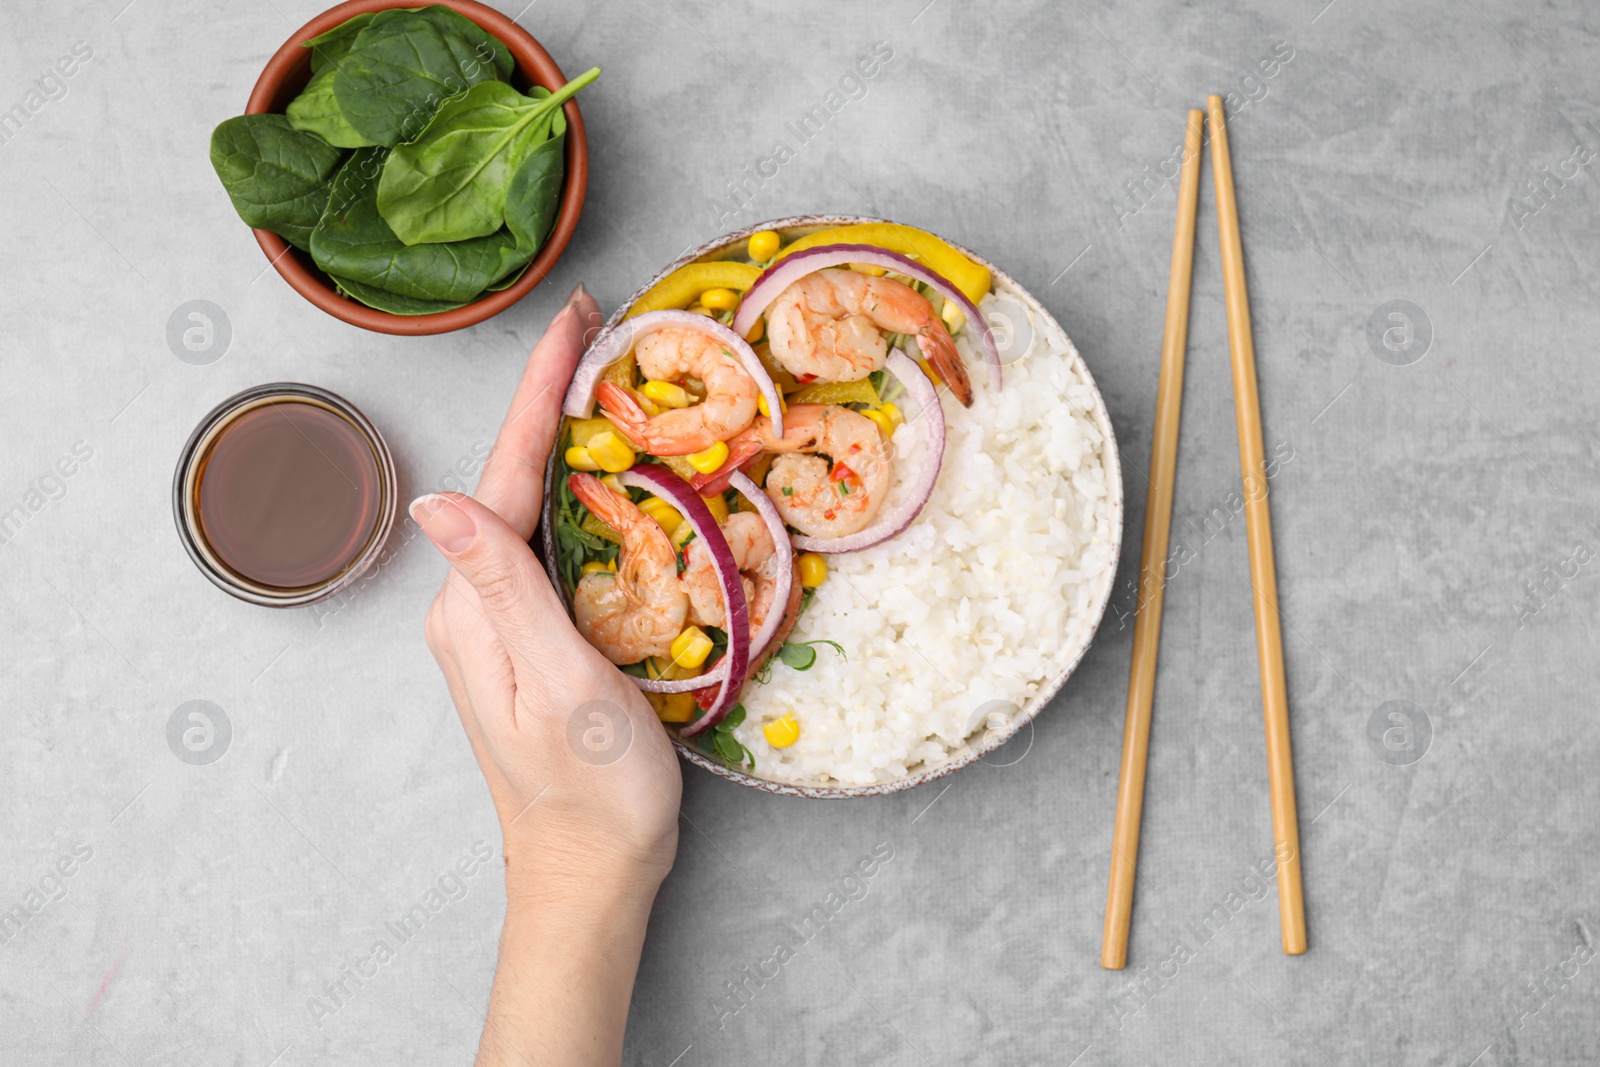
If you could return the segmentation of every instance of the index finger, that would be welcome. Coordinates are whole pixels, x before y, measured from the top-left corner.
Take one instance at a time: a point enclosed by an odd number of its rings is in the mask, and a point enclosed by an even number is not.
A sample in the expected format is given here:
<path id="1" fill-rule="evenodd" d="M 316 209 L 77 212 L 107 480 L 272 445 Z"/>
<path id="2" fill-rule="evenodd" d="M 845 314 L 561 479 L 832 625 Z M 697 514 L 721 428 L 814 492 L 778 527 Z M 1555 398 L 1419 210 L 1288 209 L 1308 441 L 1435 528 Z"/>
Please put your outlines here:
<path id="1" fill-rule="evenodd" d="M 580 283 L 532 351 L 474 496 L 498 514 L 526 540 L 533 535 L 541 512 L 545 465 L 559 425 L 561 404 L 578 360 L 602 318 L 597 304 Z"/>

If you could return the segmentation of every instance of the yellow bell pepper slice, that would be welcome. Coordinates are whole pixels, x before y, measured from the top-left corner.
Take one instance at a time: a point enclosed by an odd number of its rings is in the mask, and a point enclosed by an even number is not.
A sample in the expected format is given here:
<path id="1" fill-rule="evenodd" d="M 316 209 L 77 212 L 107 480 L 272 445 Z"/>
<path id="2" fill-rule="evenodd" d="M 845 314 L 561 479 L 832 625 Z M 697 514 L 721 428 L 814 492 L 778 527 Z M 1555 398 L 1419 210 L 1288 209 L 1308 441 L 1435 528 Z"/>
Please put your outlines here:
<path id="1" fill-rule="evenodd" d="M 688 308 L 699 300 L 702 293 L 712 289 L 730 289 L 741 293 L 750 287 L 761 273 L 761 269 L 751 264 L 732 261 L 711 261 L 686 264 L 653 286 L 630 308 L 627 317 L 655 311 Z"/>
<path id="2" fill-rule="evenodd" d="M 698 709 L 692 694 L 687 692 L 662 694 L 648 693 L 647 697 L 657 713 L 659 720 L 665 723 L 683 724 L 691 721 Z"/>
<path id="3" fill-rule="evenodd" d="M 697 476 L 699 472 L 690 464 L 686 456 L 671 456 L 667 457 L 653 457 L 656 462 L 666 466 L 686 481 L 688 481 Z"/>
<path id="4" fill-rule="evenodd" d="M 607 541 L 621 545 L 621 536 L 610 526 L 593 514 L 589 513 L 585 515 L 580 525 L 581 530 Z"/>
<path id="5" fill-rule="evenodd" d="M 570 442 L 572 446 L 586 446 L 592 438 L 603 432 L 614 432 L 616 428 L 609 419 L 602 417 L 596 417 L 587 419 L 571 419 L 568 424 L 571 436 Z"/>
<path id="6" fill-rule="evenodd" d="M 879 398 L 870 381 L 864 378 L 854 381 L 817 383 L 805 386 L 786 397 L 790 403 L 835 404 L 863 403 L 876 405 Z"/>
<path id="7" fill-rule="evenodd" d="M 823 230 L 795 241 L 778 254 L 779 261 L 795 252 L 827 244 L 848 243 L 872 245 L 907 256 L 942 276 L 976 304 L 991 288 L 991 272 L 933 234 L 906 225 L 891 223 L 862 223 Z"/>
<path id="8" fill-rule="evenodd" d="M 724 498 L 720 494 L 711 496 L 703 496 L 702 499 L 712 514 L 713 518 L 718 522 L 719 526 L 727 521 L 729 514 L 728 507 Z"/>
<path id="9" fill-rule="evenodd" d="M 609 365 L 602 373 L 600 380 L 612 383 L 622 388 L 634 389 L 637 367 L 634 355 L 630 352 Z"/>

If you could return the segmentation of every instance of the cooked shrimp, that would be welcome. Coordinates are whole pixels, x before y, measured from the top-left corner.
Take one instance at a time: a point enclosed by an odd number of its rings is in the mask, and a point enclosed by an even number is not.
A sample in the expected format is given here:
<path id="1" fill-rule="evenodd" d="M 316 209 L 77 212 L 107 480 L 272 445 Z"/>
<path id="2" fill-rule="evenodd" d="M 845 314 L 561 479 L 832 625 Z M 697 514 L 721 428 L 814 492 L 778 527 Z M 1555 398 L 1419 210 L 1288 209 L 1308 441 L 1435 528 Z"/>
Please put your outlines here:
<path id="1" fill-rule="evenodd" d="M 567 483 L 572 492 L 594 514 L 618 533 L 622 541 L 617 573 L 591 573 L 580 580 L 573 598 L 575 621 L 581 634 L 611 661 L 619 665 L 634 664 L 650 656 L 669 656 L 672 642 L 684 628 L 689 606 L 688 595 L 677 578 L 676 554 L 664 529 L 635 506 L 629 498 L 613 491 L 590 474 L 573 473 Z"/>
<path id="2" fill-rule="evenodd" d="M 755 381 L 739 360 L 714 338 L 706 334 L 678 328 L 666 328 L 644 336 L 633 350 L 640 370 L 647 380 L 679 382 L 694 378 L 705 385 L 705 400 L 688 407 L 667 410 L 656 416 L 648 416 L 631 392 L 613 383 L 601 383 L 597 391 L 600 406 L 629 440 L 652 456 L 676 456 L 699 452 L 744 430 L 757 415 L 759 391 Z"/>
<path id="3" fill-rule="evenodd" d="M 779 558 L 766 522 L 757 513 L 736 511 L 720 526 L 743 580 L 749 611 L 749 624 L 752 635 L 759 632 L 773 603 Z M 690 621 L 697 625 L 725 628 L 726 608 L 721 586 L 711 562 L 710 554 L 698 539 L 687 544 L 684 552 L 686 567 L 681 577 L 690 598 Z"/>
<path id="4" fill-rule="evenodd" d="M 972 404 L 971 384 L 950 333 L 927 299 L 902 282 L 845 269 L 823 269 L 797 280 L 778 296 L 766 313 L 770 350 L 777 361 L 800 380 L 851 381 L 860 379 L 884 367 L 888 351 L 881 331 L 914 335 L 921 352 L 964 407 Z"/>
<path id="5" fill-rule="evenodd" d="M 811 537 L 841 537 L 866 528 L 881 506 L 892 481 L 892 459 L 876 424 L 861 414 L 839 405 L 795 404 L 784 415 L 784 436 L 774 438 L 770 420 L 762 415 L 748 429 L 729 442 L 730 458 L 713 479 L 762 451 L 778 453 L 768 472 L 765 489 L 785 522 Z M 696 478 L 696 491 L 707 492 Z"/>

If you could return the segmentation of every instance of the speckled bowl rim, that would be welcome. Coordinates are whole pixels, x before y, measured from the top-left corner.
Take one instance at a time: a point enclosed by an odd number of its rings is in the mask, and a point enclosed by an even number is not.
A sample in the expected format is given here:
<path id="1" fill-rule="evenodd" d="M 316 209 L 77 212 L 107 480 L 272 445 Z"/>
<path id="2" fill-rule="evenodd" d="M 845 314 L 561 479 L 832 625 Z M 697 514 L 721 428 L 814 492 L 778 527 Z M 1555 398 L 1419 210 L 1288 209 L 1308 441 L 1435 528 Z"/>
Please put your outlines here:
<path id="1" fill-rule="evenodd" d="M 776 781 L 729 768 L 669 731 L 681 758 L 720 777 L 774 794 L 815 799 L 834 799 L 881 796 L 922 786 L 960 770 L 1001 747 L 1035 718 L 1072 676 L 1094 639 L 1108 607 L 1120 559 L 1124 526 L 1124 504 L 1119 451 L 1109 413 L 1095 379 L 1069 336 L 1038 299 L 987 259 L 954 242 L 947 242 L 975 261 L 986 266 L 1007 294 L 1018 298 L 1064 341 L 1075 366 L 1094 395 L 1093 419 L 1105 438 L 1101 456 L 1106 469 L 1109 502 L 1112 508 L 1112 555 L 1088 611 L 1093 620 L 1082 641 L 1060 672 L 1033 696 L 1006 728 L 982 732 L 983 744 L 974 747 L 972 736 L 939 764 L 894 780 L 861 785 L 809 784 Z M 606 330 L 616 325 L 643 295 L 676 269 L 696 260 L 726 258 L 723 254 L 761 230 L 793 231 L 890 220 L 854 215 L 801 215 L 765 221 L 725 234 L 681 255 L 625 300 L 605 323 Z M 550 523 L 541 523 L 546 565 L 559 590 Z M 554 449 L 544 477 L 546 507 L 553 499 Z"/>

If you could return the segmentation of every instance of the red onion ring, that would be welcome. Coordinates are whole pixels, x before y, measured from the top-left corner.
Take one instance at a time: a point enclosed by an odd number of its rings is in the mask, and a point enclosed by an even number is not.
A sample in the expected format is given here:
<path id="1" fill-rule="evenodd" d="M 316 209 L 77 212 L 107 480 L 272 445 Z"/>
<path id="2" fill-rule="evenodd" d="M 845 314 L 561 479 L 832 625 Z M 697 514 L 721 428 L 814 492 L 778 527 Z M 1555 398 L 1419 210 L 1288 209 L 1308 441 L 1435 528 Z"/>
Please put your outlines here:
<path id="1" fill-rule="evenodd" d="M 793 545 L 799 550 L 833 554 L 857 551 L 878 544 L 901 532 L 915 520 L 931 495 L 941 466 L 946 434 L 943 409 L 937 390 L 918 364 L 899 347 L 888 355 L 886 367 L 903 385 L 919 406 L 929 428 L 926 452 L 911 491 L 892 511 L 882 514 L 867 528 L 850 535 L 834 538 L 820 538 L 797 534 L 792 536 Z"/>
<path id="2" fill-rule="evenodd" d="M 746 292 L 733 321 L 733 331 L 741 336 L 746 335 L 781 292 L 801 278 L 823 268 L 851 263 L 871 265 L 908 276 L 931 287 L 946 299 L 955 302 L 977 334 L 978 345 L 989 368 L 991 387 L 1001 389 L 1001 360 L 997 345 L 987 321 L 969 298 L 945 278 L 903 255 L 873 246 L 857 244 L 831 244 L 803 250 L 778 261 L 761 274 Z"/>
<path id="3" fill-rule="evenodd" d="M 750 655 L 754 657 L 762 654 L 781 626 L 785 612 L 782 607 L 788 601 L 794 576 L 793 549 L 783 520 L 774 504 L 761 488 L 743 472 L 735 471 L 730 478 L 731 485 L 754 506 L 766 524 L 780 560 L 779 575 L 776 581 L 773 600 L 761 629 L 750 642 Z"/>
<path id="4" fill-rule="evenodd" d="M 774 424 L 781 431 L 781 408 L 780 395 L 760 359 L 742 336 L 710 317 L 686 311 L 666 310 L 642 314 L 623 321 L 600 335 L 578 363 L 563 403 L 563 414 L 573 418 L 588 418 L 592 416 L 597 386 L 605 369 L 631 351 L 640 338 L 665 328 L 681 328 L 706 333 L 720 342 L 730 351 L 755 381 L 771 412 Z"/>
<path id="5" fill-rule="evenodd" d="M 756 510 L 767 526 L 780 560 L 781 572 L 775 584 L 774 605 L 787 603 L 792 590 L 794 553 L 786 527 L 776 508 L 761 488 L 742 472 L 734 471 L 729 482 Z M 669 693 L 699 690 L 720 682 L 726 675 L 725 656 L 712 670 L 689 679 L 651 679 L 634 677 L 634 681 L 646 692 Z M 751 659 L 765 650 L 782 624 L 784 611 L 770 611 L 760 630 L 749 643 Z"/>
<path id="6" fill-rule="evenodd" d="M 664 465 L 642 464 L 616 475 L 622 486 L 641 488 L 671 503 L 704 541 L 723 592 L 726 609 L 727 649 L 715 668 L 706 675 L 670 682 L 633 678 L 642 690 L 658 692 L 672 692 L 718 684 L 716 697 L 708 711 L 698 719 L 681 727 L 680 736 L 693 737 L 713 727 L 730 712 L 742 688 L 749 657 L 749 615 L 741 577 L 729 546 L 709 508 L 688 483 Z M 657 688 L 664 685 L 678 688 Z"/>

